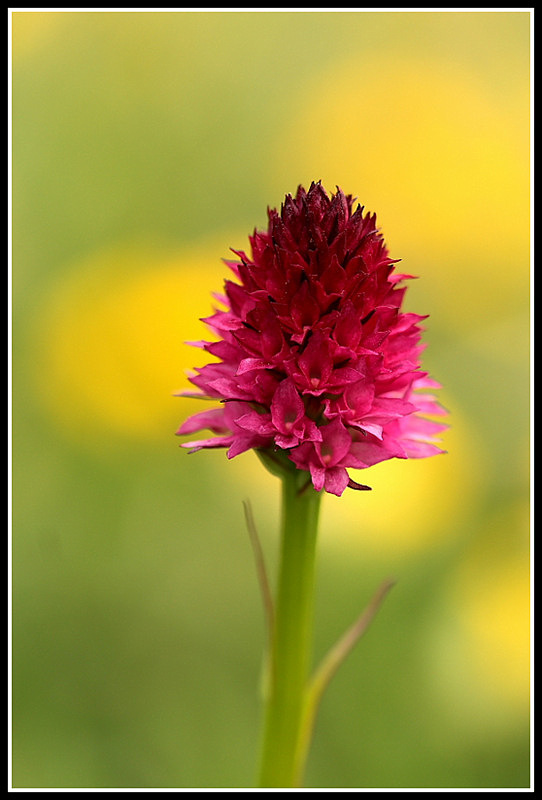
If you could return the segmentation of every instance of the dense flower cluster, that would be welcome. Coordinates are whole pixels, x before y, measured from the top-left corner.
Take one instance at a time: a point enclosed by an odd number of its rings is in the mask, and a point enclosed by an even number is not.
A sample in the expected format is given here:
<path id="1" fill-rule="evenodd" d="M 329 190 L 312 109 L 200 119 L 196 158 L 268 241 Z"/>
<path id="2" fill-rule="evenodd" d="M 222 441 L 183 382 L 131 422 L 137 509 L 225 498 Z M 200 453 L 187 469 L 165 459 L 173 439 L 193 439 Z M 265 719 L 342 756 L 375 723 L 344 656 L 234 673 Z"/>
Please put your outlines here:
<path id="1" fill-rule="evenodd" d="M 421 315 L 400 312 L 405 289 L 397 285 L 410 276 L 394 273 L 394 263 L 376 226 L 376 215 L 367 213 L 340 189 L 330 197 L 319 182 L 286 197 L 280 212 L 268 210 L 268 230 L 250 236 L 251 255 L 232 249 L 238 260 L 226 261 L 237 280 L 226 280 L 220 303 L 225 307 L 204 320 L 219 338 L 213 342 L 194 342 L 217 360 L 197 369 L 190 379 L 199 391 L 182 394 L 223 401 L 221 406 L 192 415 L 177 432 L 182 435 L 209 428 L 215 437 L 184 443 L 191 451 L 213 447 L 227 447 L 229 459 L 252 448 L 293 468 L 308 471 L 315 489 L 341 495 L 346 487 L 368 488 L 351 480 L 346 468 L 362 469 L 391 458 L 426 457 L 442 452 L 434 437 L 446 426 L 421 416 L 445 414 L 430 392 L 439 385 L 420 369 Z"/>

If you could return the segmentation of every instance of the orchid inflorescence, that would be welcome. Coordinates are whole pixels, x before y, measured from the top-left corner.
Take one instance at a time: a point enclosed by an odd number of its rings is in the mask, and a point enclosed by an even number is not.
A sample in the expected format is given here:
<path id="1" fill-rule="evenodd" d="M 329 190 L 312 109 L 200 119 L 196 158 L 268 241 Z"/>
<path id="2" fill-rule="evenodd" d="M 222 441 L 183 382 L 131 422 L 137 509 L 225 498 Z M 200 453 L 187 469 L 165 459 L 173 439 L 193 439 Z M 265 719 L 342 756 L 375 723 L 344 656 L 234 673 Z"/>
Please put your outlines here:
<path id="1" fill-rule="evenodd" d="M 412 275 L 397 274 L 373 214 L 367 212 L 339 189 L 330 196 L 318 181 L 307 190 L 300 186 L 295 196 L 287 195 L 280 211 L 268 210 L 269 228 L 249 236 L 251 252 L 232 250 L 238 259 L 226 261 L 236 280 L 225 280 L 224 295 L 214 295 L 224 307 L 203 320 L 218 337 L 216 341 L 193 342 L 218 360 L 196 369 L 190 380 L 199 390 L 182 394 L 221 401 L 221 407 L 193 414 L 177 431 L 182 435 L 208 428 L 215 436 L 182 444 L 193 452 L 205 448 L 228 447 L 228 458 L 254 448 L 268 464 L 307 471 L 314 488 L 340 496 L 346 488 L 368 489 L 351 478 L 347 468 L 362 469 L 391 458 L 419 458 L 442 452 L 435 437 L 447 426 L 426 417 L 445 413 L 430 391 L 440 386 L 420 368 L 422 315 L 400 311 L 406 289 L 401 284 Z"/>

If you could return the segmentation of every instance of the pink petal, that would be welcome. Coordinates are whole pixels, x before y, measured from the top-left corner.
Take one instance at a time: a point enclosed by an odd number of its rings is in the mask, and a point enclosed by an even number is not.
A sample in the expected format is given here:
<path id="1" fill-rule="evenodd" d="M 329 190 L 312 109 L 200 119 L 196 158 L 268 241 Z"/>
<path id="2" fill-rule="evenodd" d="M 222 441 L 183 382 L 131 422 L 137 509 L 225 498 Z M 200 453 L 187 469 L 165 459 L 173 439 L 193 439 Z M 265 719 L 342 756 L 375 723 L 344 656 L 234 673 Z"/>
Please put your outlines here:
<path id="1" fill-rule="evenodd" d="M 280 383 L 275 391 L 271 405 L 271 417 L 276 428 L 282 433 L 290 433 L 292 429 L 299 420 L 302 419 L 305 413 L 305 407 L 292 379 L 288 378 Z"/>
<path id="2" fill-rule="evenodd" d="M 405 451 L 396 443 L 391 443 L 387 441 L 378 442 L 366 440 L 353 442 L 350 449 L 348 462 L 348 466 L 359 468 L 364 468 L 369 467 L 388 459 L 396 457 L 401 458 L 405 458 Z"/>
<path id="3" fill-rule="evenodd" d="M 334 467 L 325 471 L 325 480 L 324 485 L 326 491 L 340 497 L 347 487 L 349 483 L 349 477 L 346 469 L 338 467 Z"/>
<path id="4" fill-rule="evenodd" d="M 371 434 L 379 439 L 383 439 L 383 426 L 373 423 L 362 422 L 364 423 L 349 423 L 359 429 Z"/>
<path id="5" fill-rule="evenodd" d="M 228 447 L 232 442 L 232 436 L 225 436 L 221 437 L 216 437 L 184 443 L 183 442 L 180 446 L 184 448 L 190 449 L 190 452 L 195 452 L 203 448 L 209 448 Z"/>
<path id="6" fill-rule="evenodd" d="M 408 440 L 404 440 L 403 443 L 404 450 L 409 458 L 423 458 L 439 454 L 443 454 L 447 452 L 431 443 Z"/>
<path id="7" fill-rule="evenodd" d="M 433 396 L 429 395 L 413 394 L 411 397 L 412 402 L 416 403 L 416 410 L 421 413 L 442 416 L 448 413 L 445 408 L 438 403 Z"/>
<path id="8" fill-rule="evenodd" d="M 362 333 L 361 321 L 352 301 L 346 300 L 342 308 L 334 330 L 334 338 L 340 344 L 352 348 L 356 348 L 360 341 Z"/>
<path id="9" fill-rule="evenodd" d="M 332 467 L 338 464 L 348 452 L 352 443 L 352 439 L 342 423 L 337 417 L 328 424 L 319 428 L 322 435 L 322 442 L 314 445 L 319 455 L 321 463 L 327 467 Z"/>
<path id="10" fill-rule="evenodd" d="M 282 449 L 289 449 L 295 447 L 299 444 L 299 439 L 296 435 L 287 436 L 279 433 L 275 435 L 274 441 L 277 446 Z"/>
<path id="11" fill-rule="evenodd" d="M 228 426 L 225 424 L 223 408 L 204 411 L 197 413 L 187 419 L 181 426 L 176 433 L 176 435 L 182 435 L 192 433 L 199 430 L 205 429 L 209 429 L 216 433 L 223 433 L 229 430 Z"/>
<path id="12" fill-rule="evenodd" d="M 268 414 L 263 415 L 259 414 L 255 411 L 252 411 L 236 419 L 236 424 L 241 428 L 248 431 L 262 435 L 270 435 L 276 432 Z"/>
<path id="13" fill-rule="evenodd" d="M 259 358 L 252 357 L 248 357 L 241 360 L 237 369 L 236 374 L 238 376 L 250 371 L 257 369 L 267 369 L 272 368 L 272 364 Z"/>
<path id="14" fill-rule="evenodd" d="M 311 477 L 314 488 L 318 491 L 321 491 L 324 487 L 326 471 L 325 468 L 316 466 L 317 465 L 311 465 L 310 468 Z"/>

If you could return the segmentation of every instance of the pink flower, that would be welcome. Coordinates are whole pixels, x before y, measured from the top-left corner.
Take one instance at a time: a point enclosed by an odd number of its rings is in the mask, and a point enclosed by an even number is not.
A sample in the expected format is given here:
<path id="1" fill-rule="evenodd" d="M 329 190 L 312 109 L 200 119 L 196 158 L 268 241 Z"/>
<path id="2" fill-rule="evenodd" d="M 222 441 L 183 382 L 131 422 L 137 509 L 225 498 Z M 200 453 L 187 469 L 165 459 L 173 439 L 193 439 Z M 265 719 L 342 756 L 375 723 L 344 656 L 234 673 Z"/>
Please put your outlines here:
<path id="1" fill-rule="evenodd" d="M 280 212 L 268 210 L 268 231 L 256 231 L 249 239 L 252 252 L 234 251 L 237 260 L 226 261 L 236 280 L 225 280 L 224 295 L 218 298 L 224 307 L 204 320 L 219 339 L 194 343 L 219 360 L 197 369 L 190 379 L 199 392 L 181 393 L 220 401 L 222 406 L 191 416 L 176 433 L 186 435 L 206 428 L 217 436 L 182 444 L 192 450 L 226 446 L 229 458 L 253 448 L 291 469 L 306 470 L 315 488 L 341 496 L 345 488 L 367 489 L 350 478 L 347 468 L 362 469 L 391 458 L 427 457 L 441 452 L 436 437 L 446 426 L 425 417 L 446 414 L 430 392 L 439 386 L 420 369 L 422 315 L 400 312 L 405 291 L 400 282 L 413 276 L 397 274 L 373 214 L 364 214 L 362 208 L 340 190 L 329 196 L 318 181 L 307 192 L 300 186 L 295 197 L 287 196 Z"/>

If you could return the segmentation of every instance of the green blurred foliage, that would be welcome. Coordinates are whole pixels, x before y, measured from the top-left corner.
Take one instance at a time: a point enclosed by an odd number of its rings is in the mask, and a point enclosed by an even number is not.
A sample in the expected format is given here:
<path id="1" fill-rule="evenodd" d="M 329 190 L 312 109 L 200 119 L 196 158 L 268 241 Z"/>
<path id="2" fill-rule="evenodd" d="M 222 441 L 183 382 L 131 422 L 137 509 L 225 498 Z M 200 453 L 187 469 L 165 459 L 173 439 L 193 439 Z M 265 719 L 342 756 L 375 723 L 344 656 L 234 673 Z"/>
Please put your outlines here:
<path id="1" fill-rule="evenodd" d="M 306 786 L 348 788 L 522 788 L 529 785 L 528 619 L 529 541 L 529 359 L 528 118 L 530 14 L 523 12 L 13 12 L 13 786 L 19 788 L 224 788 L 253 786 L 258 752 L 263 617 L 241 500 L 251 498 L 272 575 L 276 567 L 278 486 L 250 453 L 228 463 L 221 451 L 187 457 L 172 435 L 192 406 L 171 396 L 200 355 L 181 345 L 210 307 L 209 291 L 220 291 L 229 247 L 247 247 L 246 237 L 297 183 L 322 178 L 331 190 L 336 182 L 374 209 L 408 271 L 421 276 L 409 289 L 409 309 L 430 313 L 426 366 L 443 384 L 442 400 L 452 411 L 447 455 L 424 463 L 375 466 L 373 494 L 324 503 L 319 564 L 315 654 L 319 658 L 354 618 L 382 579 L 392 572 L 399 580 L 371 630 L 338 673 L 321 708 Z M 439 205 L 433 198 L 441 177 L 416 159 L 395 184 L 386 153 L 409 165 L 414 140 L 430 166 L 447 158 L 419 133 L 433 120 L 431 102 L 418 109 L 409 136 L 390 119 L 385 137 L 374 121 L 390 101 L 370 93 L 380 78 L 392 88 L 414 61 L 444 94 L 457 81 L 442 140 L 456 142 L 456 120 L 468 119 L 465 149 L 474 161 L 494 146 L 496 185 L 505 185 L 494 206 L 486 202 L 488 170 L 473 175 L 471 202 L 482 214 L 451 234 L 444 214 L 463 185 L 445 173 Z M 354 64 L 360 66 L 355 100 L 327 113 L 317 98 L 342 97 Z M 479 142 L 474 136 L 478 96 L 485 102 Z M 387 64 L 388 78 L 369 71 L 376 60 Z M 369 160 L 382 157 L 382 183 Z M 493 135 L 495 119 L 502 120 L 496 147 Z M 420 207 L 407 206 L 419 189 Z"/>

